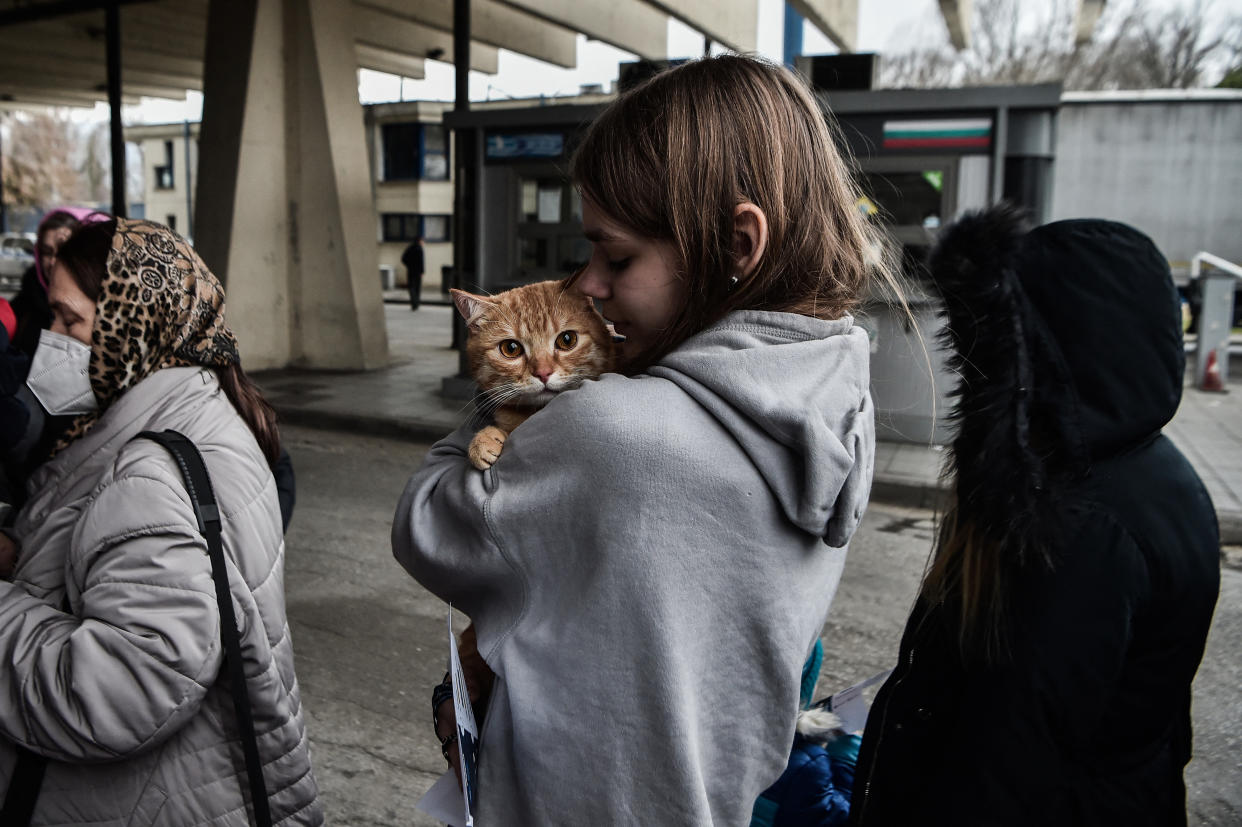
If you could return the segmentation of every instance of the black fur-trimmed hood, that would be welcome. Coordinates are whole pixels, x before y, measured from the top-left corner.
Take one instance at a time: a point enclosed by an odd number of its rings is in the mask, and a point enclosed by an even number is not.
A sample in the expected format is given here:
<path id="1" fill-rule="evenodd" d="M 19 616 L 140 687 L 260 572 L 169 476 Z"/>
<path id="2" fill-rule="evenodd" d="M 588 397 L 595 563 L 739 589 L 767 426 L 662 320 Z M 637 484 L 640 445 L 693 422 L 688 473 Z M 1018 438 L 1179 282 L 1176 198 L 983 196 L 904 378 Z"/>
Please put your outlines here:
<path id="1" fill-rule="evenodd" d="M 1041 512 L 1055 501 L 1060 480 L 1085 474 L 1092 462 L 1146 441 L 1170 420 L 1180 400 L 1184 362 L 1179 305 L 1167 262 L 1148 237 L 1128 225 L 1096 219 L 1062 221 L 1032 229 L 1022 211 L 1003 205 L 965 216 L 944 230 L 930 259 L 931 274 L 945 305 L 945 343 L 952 349 L 951 364 L 960 377 L 950 417 L 958 423 L 950 462 L 955 474 L 959 509 L 974 518 L 999 521 L 988 534 L 1008 536 L 1038 536 Z"/>

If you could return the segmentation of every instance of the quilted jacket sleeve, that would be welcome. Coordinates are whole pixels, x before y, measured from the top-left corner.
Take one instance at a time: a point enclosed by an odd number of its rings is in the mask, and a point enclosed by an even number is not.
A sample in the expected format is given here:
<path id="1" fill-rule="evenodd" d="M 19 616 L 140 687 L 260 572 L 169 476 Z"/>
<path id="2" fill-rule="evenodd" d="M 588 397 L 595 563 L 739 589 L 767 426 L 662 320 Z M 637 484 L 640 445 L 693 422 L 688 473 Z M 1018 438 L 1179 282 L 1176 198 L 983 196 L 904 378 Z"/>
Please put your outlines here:
<path id="1" fill-rule="evenodd" d="M 33 597 L 18 585 L 0 582 L 0 735 L 54 759 L 74 762 L 105 761 L 127 757 L 155 747 L 193 717 L 220 669 L 219 622 L 205 540 L 199 534 L 181 480 L 157 468 L 108 482 L 87 505 L 74 532 L 68 575 L 74 612 L 69 615 Z"/>

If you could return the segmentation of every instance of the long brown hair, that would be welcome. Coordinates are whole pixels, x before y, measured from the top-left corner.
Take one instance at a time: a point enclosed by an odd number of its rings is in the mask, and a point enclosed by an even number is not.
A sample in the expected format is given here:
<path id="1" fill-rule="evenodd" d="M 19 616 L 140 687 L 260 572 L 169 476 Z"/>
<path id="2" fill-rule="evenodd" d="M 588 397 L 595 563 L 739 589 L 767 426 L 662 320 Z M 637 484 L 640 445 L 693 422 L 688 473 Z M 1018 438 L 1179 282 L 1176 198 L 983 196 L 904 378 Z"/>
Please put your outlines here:
<path id="1" fill-rule="evenodd" d="M 955 502 L 951 502 L 940 520 L 932 555 L 921 585 L 920 596 L 929 605 L 942 605 L 950 612 L 951 622 L 956 630 L 959 653 L 964 660 L 996 663 L 1008 659 L 1010 631 L 1007 599 L 1014 574 L 995 538 L 989 536 L 962 513 Z"/>
<path id="2" fill-rule="evenodd" d="M 115 220 L 81 225 L 59 248 L 57 260 L 67 270 L 80 290 L 93 302 L 99 302 L 107 276 L 107 260 L 111 250 L 117 225 Z M 280 441 L 275 411 L 237 362 L 226 366 L 210 366 L 218 377 L 221 388 L 254 435 L 269 464 L 274 464 L 280 456 Z"/>
<path id="3" fill-rule="evenodd" d="M 870 279 L 878 275 L 902 295 L 879 233 L 856 208 L 859 193 L 853 175 L 834 142 L 829 122 L 804 83 L 790 71 L 755 57 L 726 55 L 697 60 L 664 72 L 618 98 L 590 125 L 572 159 L 570 176 L 583 195 L 613 219 L 643 237 L 672 242 L 680 257 L 675 267 L 686 288 L 686 302 L 646 360 L 650 362 L 731 311 L 739 309 L 780 310 L 821 318 L 837 318 L 856 309 L 866 296 Z M 743 202 L 755 203 L 766 216 L 769 236 L 766 250 L 753 273 L 734 286 L 733 210 Z"/>

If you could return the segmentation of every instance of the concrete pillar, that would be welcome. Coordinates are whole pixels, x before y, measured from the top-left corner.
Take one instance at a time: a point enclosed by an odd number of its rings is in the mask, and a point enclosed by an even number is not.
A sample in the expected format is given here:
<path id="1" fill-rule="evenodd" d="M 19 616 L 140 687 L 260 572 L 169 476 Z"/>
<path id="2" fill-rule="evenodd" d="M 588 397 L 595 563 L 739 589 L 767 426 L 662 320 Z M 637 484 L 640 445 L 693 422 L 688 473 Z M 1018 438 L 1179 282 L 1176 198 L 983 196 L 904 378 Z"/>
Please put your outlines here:
<path id="1" fill-rule="evenodd" d="M 204 68 L 204 104 L 195 213 L 196 246 L 210 268 L 225 281 L 230 323 L 238 337 L 244 364 L 249 371 L 290 366 L 343 370 L 372 369 L 388 363 L 387 340 L 378 274 L 375 213 L 371 195 L 362 111 L 356 92 L 356 60 L 348 0 L 211 0 Z"/>

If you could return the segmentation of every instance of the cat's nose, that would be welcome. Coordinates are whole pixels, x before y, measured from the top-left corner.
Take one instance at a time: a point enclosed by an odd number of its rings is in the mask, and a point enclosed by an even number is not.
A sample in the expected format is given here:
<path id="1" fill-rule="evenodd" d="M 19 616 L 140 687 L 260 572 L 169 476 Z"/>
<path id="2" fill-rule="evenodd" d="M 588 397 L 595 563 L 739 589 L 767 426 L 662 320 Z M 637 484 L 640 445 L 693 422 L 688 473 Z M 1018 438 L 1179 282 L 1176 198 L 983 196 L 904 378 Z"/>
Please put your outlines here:
<path id="1" fill-rule="evenodd" d="M 537 370 L 533 371 L 534 375 L 546 386 L 549 381 L 553 371 L 549 369 L 545 370 Z"/>

